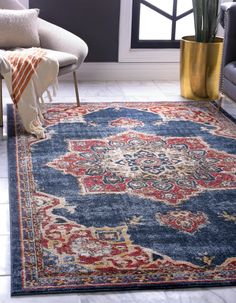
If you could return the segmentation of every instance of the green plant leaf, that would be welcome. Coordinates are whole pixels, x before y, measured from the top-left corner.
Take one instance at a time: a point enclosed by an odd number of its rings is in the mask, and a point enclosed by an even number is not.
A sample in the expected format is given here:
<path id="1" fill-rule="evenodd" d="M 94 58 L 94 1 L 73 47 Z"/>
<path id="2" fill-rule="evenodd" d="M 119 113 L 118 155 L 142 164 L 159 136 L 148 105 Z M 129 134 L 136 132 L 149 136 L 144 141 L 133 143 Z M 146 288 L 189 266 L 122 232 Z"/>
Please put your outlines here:
<path id="1" fill-rule="evenodd" d="M 212 42 L 214 41 L 217 33 L 217 30 L 219 22 L 219 0 L 192 0 L 193 6 L 194 21 L 195 31 L 195 40 L 198 42 L 206 42 L 204 43 Z"/>

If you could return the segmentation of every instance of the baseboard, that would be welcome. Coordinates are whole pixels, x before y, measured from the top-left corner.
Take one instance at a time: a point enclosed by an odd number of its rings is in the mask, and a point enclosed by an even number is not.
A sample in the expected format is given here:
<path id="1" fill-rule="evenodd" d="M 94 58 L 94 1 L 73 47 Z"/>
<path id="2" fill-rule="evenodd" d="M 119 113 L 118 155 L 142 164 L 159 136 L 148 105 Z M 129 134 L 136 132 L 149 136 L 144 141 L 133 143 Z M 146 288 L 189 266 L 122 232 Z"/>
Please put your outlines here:
<path id="1" fill-rule="evenodd" d="M 78 79 L 81 81 L 105 81 L 114 80 L 127 81 L 132 80 L 136 81 L 141 80 L 166 80 L 173 81 L 179 79 L 179 63 L 85 63 L 78 69 Z M 73 75 L 68 74 L 61 77 L 62 80 L 71 80 Z"/>

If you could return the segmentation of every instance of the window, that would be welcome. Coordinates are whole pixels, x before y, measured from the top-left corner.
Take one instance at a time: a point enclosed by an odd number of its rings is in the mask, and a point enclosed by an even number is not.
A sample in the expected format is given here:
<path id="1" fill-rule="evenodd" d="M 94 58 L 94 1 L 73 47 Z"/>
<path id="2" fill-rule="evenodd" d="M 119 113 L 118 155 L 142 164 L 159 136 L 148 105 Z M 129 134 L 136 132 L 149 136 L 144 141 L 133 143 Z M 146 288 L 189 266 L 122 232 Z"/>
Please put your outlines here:
<path id="1" fill-rule="evenodd" d="M 180 54 L 179 49 L 173 48 L 131 48 L 132 32 L 133 15 L 135 5 L 133 0 L 121 0 L 120 15 L 119 45 L 119 62 L 125 62 L 132 63 L 130 62 L 142 63 L 177 63 L 174 65 L 172 64 L 172 68 L 175 66 L 177 70 Z M 186 29 L 186 34 L 190 35 L 194 33 Z M 164 65 L 158 65 L 163 72 Z M 161 0 L 164 3 L 170 0 Z M 149 22 L 149 26 L 151 25 Z"/>
<path id="2" fill-rule="evenodd" d="M 139 48 L 178 48 L 179 46 L 181 37 L 185 35 L 190 35 L 194 33 L 194 25 L 192 5 L 192 0 L 133 0 L 132 22 L 131 47 L 132 49 Z"/>

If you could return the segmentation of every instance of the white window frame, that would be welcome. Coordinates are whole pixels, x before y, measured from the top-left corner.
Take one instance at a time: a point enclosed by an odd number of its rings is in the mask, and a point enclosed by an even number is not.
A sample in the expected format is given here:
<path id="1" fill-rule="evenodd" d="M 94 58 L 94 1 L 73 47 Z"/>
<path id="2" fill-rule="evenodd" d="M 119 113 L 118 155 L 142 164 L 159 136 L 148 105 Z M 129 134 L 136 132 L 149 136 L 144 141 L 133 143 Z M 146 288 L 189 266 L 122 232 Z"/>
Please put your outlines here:
<path id="1" fill-rule="evenodd" d="M 121 0 L 120 13 L 120 18 L 119 41 L 119 62 L 146 62 L 144 63 L 151 62 L 167 62 L 165 63 L 180 62 L 180 53 L 179 49 L 131 49 L 131 40 L 132 18 L 132 8 L 133 0 Z"/>

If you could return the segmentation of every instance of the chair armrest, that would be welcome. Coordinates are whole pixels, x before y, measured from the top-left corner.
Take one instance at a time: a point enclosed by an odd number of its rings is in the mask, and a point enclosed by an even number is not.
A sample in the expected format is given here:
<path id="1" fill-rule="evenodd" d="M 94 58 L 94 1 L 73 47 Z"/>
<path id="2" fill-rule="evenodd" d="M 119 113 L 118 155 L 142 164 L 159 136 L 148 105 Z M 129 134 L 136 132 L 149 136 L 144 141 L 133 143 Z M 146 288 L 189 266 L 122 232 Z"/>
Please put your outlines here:
<path id="1" fill-rule="evenodd" d="M 225 18 L 227 10 L 232 6 L 235 6 L 236 4 L 235 2 L 224 2 L 226 3 L 222 3 L 220 7 L 220 24 L 221 24 L 224 29 L 225 27 Z"/>
<path id="2" fill-rule="evenodd" d="M 86 57 L 88 52 L 88 48 L 86 43 L 82 39 L 66 30 L 60 27 L 39 18 L 39 29 L 40 43 L 42 48 L 51 49 L 57 51 L 66 52 L 75 55 L 78 59 L 78 66 L 83 62 Z"/>
<path id="3" fill-rule="evenodd" d="M 225 26 L 224 37 L 224 43 L 223 56 L 222 65 L 223 67 L 228 64 L 228 63 L 236 60 L 236 3 L 228 7 L 228 8 L 225 13 L 225 17 L 224 22 Z"/>

